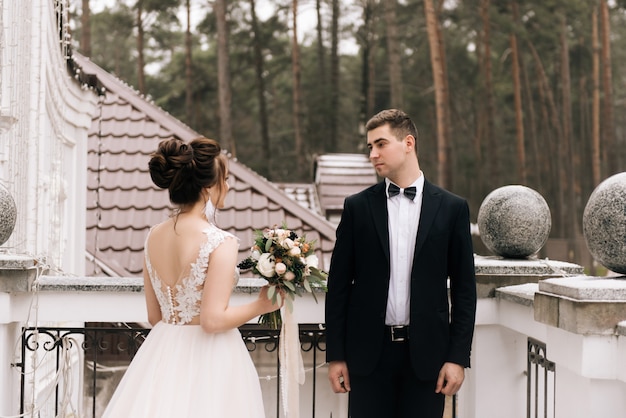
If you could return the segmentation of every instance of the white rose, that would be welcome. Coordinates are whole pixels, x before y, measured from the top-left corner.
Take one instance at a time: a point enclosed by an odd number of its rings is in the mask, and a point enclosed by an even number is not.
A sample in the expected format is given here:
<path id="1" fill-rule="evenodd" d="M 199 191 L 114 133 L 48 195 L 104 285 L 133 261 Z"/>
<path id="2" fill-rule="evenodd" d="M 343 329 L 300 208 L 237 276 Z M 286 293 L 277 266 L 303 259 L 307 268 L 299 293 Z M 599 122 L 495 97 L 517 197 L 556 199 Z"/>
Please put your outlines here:
<path id="1" fill-rule="evenodd" d="M 295 278 L 295 274 L 291 271 L 287 271 L 284 276 L 284 279 L 288 281 L 290 281 L 294 279 Z"/>
<path id="2" fill-rule="evenodd" d="M 275 270 L 278 275 L 280 275 L 284 274 L 287 270 L 287 268 L 285 264 L 281 262 L 275 264 Z"/>
<path id="3" fill-rule="evenodd" d="M 294 241 L 288 238 L 287 238 L 282 242 L 282 246 L 286 249 L 291 249 L 293 248 L 295 244 Z"/>
<path id="4" fill-rule="evenodd" d="M 301 251 L 299 247 L 294 247 L 290 249 L 288 253 L 292 256 L 299 256 L 301 253 Z"/>
<path id="5" fill-rule="evenodd" d="M 275 272 L 275 263 L 270 253 L 262 253 L 259 257 L 256 268 L 262 275 L 269 278 L 274 276 Z"/>
<path id="6" fill-rule="evenodd" d="M 258 261 L 261 254 L 259 250 L 255 249 L 252 249 L 251 252 L 251 256 L 253 259 Z"/>
<path id="7" fill-rule="evenodd" d="M 318 268 L 319 262 L 318 257 L 314 254 L 310 255 L 305 258 L 305 264 L 310 267 L 317 268 Z"/>

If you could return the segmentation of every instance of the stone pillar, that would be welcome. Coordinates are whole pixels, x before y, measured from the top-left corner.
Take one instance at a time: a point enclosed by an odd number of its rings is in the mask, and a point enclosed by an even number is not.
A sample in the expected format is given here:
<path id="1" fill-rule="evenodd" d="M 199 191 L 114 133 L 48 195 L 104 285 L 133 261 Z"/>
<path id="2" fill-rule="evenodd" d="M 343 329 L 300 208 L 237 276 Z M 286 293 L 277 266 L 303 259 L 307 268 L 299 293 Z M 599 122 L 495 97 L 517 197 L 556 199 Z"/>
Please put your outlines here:
<path id="1" fill-rule="evenodd" d="M 535 317 L 537 321 L 577 334 L 588 335 L 614 335 L 619 322 L 626 320 L 626 172 L 614 175 L 602 182 L 594 191 L 590 197 L 583 215 L 583 231 L 587 245 L 595 260 L 617 276 L 590 277 L 584 276 L 572 277 L 563 281 L 547 280 L 539 284 L 539 291 L 535 297 Z"/>
<path id="2" fill-rule="evenodd" d="M 608 416 L 626 416 L 626 360 L 624 356 L 626 349 L 626 338 L 623 331 L 623 325 L 626 320 L 626 240 L 626 173 L 620 173 L 608 178 L 597 187 L 590 197 L 583 215 L 583 231 L 588 248 L 596 261 L 607 269 L 608 275 L 599 277 L 577 276 L 560 280 L 548 279 L 540 282 L 534 300 L 535 320 L 549 326 L 547 341 L 552 358 L 556 363 L 558 384 L 556 396 L 560 415 L 571 417 Z"/>
<path id="3" fill-rule="evenodd" d="M 472 367 L 466 371 L 466 380 L 459 395 L 459 417 L 486 417 L 505 416 L 509 418 L 524 418 L 526 414 L 526 369 L 528 336 L 540 334 L 532 321 L 532 296 L 538 283 L 550 277 L 557 281 L 567 277 L 583 274 L 583 268 L 576 264 L 537 258 L 536 254 L 546 242 L 550 231 L 551 221 L 549 208 L 540 194 L 524 186 L 512 185 L 495 190 L 487 196 L 481 205 L 478 216 L 480 238 L 493 255 L 489 256 L 475 256 L 476 281 L 478 300 L 476 324 L 472 352 Z M 516 288 L 519 301 L 511 309 L 501 309 L 500 302 L 497 298 L 497 288 Z"/>

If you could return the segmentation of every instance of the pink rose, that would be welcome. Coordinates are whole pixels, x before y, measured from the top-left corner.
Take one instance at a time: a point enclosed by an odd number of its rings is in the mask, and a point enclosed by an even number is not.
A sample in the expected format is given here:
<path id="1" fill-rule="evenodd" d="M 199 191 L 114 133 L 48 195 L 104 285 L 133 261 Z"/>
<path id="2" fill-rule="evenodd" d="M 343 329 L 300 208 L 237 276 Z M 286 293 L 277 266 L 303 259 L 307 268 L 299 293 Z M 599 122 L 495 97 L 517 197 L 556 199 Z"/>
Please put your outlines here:
<path id="1" fill-rule="evenodd" d="M 276 274 L 281 275 L 283 275 L 287 270 L 287 268 L 285 264 L 281 262 L 277 262 L 274 267 Z"/>

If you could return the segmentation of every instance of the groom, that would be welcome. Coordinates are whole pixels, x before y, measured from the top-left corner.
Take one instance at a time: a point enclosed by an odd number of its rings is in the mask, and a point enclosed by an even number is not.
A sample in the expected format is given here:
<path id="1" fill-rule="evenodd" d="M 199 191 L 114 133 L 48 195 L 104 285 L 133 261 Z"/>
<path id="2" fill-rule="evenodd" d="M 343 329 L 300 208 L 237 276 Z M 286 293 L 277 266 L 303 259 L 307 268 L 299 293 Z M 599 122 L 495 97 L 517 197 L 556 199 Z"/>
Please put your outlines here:
<path id="1" fill-rule="evenodd" d="M 366 123 L 369 157 L 378 174 L 384 181 L 346 199 L 330 267 L 326 300 L 327 356 L 331 388 L 337 393 L 349 392 L 350 418 L 442 418 L 445 395 L 455 395 L 464 380 L 464 368 L 469 367 L 475 317 L 476 295 L 473 254 L 469 225 L 469 209 L 466 201 L 424 179 L 417 157 L 417 129 L 407 114 L 399 110 L 383 110 Z"/>

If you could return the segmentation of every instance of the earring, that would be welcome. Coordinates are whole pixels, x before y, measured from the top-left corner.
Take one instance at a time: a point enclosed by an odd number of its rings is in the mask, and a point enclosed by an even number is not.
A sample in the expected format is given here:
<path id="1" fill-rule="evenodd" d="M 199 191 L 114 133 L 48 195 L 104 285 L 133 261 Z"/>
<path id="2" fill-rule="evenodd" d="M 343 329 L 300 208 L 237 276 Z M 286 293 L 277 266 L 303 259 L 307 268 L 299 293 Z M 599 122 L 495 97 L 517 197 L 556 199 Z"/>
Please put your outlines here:
<path id="1" fill-rule="evenodd" d="M 215 223 L 216 208 L 212 202 L 211 200 L 210 193 L 209 196 L 205 205 L 205 208 L 204 213 L 207 220 L 207 221 Z"/>

